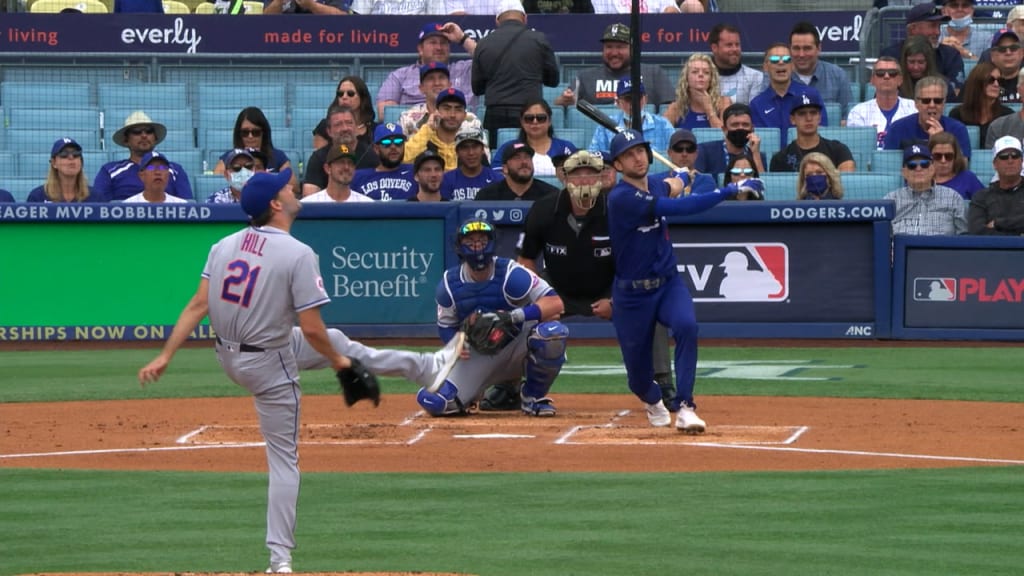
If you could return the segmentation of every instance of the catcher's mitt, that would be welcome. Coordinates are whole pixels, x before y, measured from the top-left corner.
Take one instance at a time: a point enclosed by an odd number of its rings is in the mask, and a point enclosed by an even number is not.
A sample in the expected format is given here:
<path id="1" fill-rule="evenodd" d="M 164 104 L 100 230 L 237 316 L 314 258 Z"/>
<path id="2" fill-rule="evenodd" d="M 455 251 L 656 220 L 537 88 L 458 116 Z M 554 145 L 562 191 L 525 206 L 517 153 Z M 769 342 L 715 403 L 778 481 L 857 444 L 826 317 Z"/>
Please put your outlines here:
<path id="1" fill-rule="evenodd" d="M 376 376 L 363 366 L 361 362 L 352 357 L 350 367 L 336 372 L 344 397 L 347 406 L 351 406 L 360 400 L 366 398 L 371 399 L 376 407 L 380 402 L 380 389 Z"/>
<path id="2" fill-rule="evenodd" d="M 462 328 L 466 335 L 466 342 L 474 350 L 485 355 L 494 355 L 500 352 L 504 347 L 515 339 L 519 330 L 516 324 L 511 318 L 509 313 L 505 311 L 493 312 L 481 312 L 477 311 L 472 313 L 464 320 Z"/>

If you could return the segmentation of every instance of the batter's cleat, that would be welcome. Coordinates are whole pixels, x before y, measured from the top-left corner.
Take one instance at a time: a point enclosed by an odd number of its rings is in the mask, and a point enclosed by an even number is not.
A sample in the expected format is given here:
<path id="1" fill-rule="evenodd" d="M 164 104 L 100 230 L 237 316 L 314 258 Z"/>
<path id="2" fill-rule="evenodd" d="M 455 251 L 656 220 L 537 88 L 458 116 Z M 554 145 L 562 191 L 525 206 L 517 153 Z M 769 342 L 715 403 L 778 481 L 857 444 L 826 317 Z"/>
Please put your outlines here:
<path id="1" fill-rule="evenodd" d="M 676 429 L 687 434 L 695 435 L 704 433 L 706 428 L 706 422 L 698 416 L 694 408 L 685 404 L 682 404 L 677 414 L 675 424 Z"/>
<path id="2" fill-rule="evenodd" d="M 480 411 L 511 411 L 519 409 L 521 405 L 520 389 L 521 383 L 517 381 L 511 381 L 507 382 L 501 382 L 489 388 L 479 403 L 479 407 Z"/>
<path id="3" fill-rule="evenodd" d="M 650 424 L 655 427 L 668 427 L 671 423 L 671 415 L 663 403 L 661 401 L 651 404 L 645 403 L 646 412 Z"/>
<path id="4" fill-rule="evenodd" d="M 281 563 L 272 563 L 271 566 L 266 569 L 265 573 L 270 574 L 289 574 L 293 573 L 290 563 L 283 562 Z"/>
<path id="5" fill-rule="evenodd" d="M 435 393 L 439 390 L 453 369 L 461 354 L 464 348 L 466 335 L 460 330 L 446 345 L 435 353 L 434 356 L 437 372 L 432 383 L 427 389 L 428 392 Z"/>
<path id="6" fill-rule="evenodd" d="M 524 414 L 537 417 L 552 417 L 556 415 L 556 409 L 551 398 L 544 397 L 536 400 L 527 398 L 522 399 L 521 409 Z"/>

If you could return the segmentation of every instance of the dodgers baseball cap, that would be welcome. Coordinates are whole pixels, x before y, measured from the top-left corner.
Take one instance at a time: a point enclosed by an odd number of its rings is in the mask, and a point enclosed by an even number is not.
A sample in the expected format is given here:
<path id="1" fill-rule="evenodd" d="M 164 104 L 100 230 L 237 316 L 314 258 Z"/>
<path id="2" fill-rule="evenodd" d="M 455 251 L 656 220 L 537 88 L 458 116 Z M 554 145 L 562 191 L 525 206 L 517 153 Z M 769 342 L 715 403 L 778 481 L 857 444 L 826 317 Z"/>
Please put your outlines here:
<path id="1" fill-rule="evenodd" d="M 801 108 L 812 107 L 819 109 L 819 110 L 824 109 L 825 105 L 818 91 L 808 87 L 798 96 L 798 100 L 791 109 L 791 115 Z"/>
<path id="2" fill-rule="evenodd" d="M 418 35 L 418 43 L 422 43 L 427 38 L 431 36 L 439 36 L 445 38 L 447 38 L 442 30 L 442 24 L 434 22 L 435 23 L 428 23 L 422 27 Z"/>
<path id="3" fill-rule="evenodd" d="M 56 157 L 60 151 L 67 147 L 77 148 L 78 150 L 82 150 L 82 148 L 73 138 L 64 137 L 55 141 L 51 149 L 51 158 Z"/>
<path id="4" fill-rule="evenodd" d="M 436 106 L 440 106 L 443 102 L 450 100 L 460 102 L 464 107 L 466 104 L 466 99 L 463 92 L 455 88 L 449 88 L 438 93 L 435 103 Z"/>
<path id="5" fill-rule="evenodd" d="M 679 128 L 672 135 L 669 142 L 669 148 L 673 148 L 677 144 L 684 142 L 695 144 L 697 144 L 697 140 L 693 132 L 685 128 Z"/>
<path id="6" fill-rule="evenodd" d="M 630 78 L 623 78 L 619 80 L 616 92 L 618 97 L 629 96 L 632 91 L 632 83 Z M 642 81 L 638 85 L 638 90 L 641 95 L 646 94 L 645 87 Z"/>
<path id="7" fill-rule="evenodd" d="M 450 77 L 450 71 L 445 63 L 435 61 L 419 66 L 419 77 L 421 82 L 427 74 L 431 72 L 438 71 L 443 72 L 445 76 Z"/>
<path id="8" fill-rule="evenodd" d="M 395 136 L 404 136 L 404 133 L 400 125 L 389 122 L 377 125 L 373 135 L 375 143 L 379 143 L 383 140 Z"/>
<path id="9" fill-rule="evenodd" d="M 602 42 L 612 41 L 626 43 L 630 43 L 630 28 L 624 24 L 618 23 L 613 23 L 605 28 L 601 41 Z"/>
<path id="10" fill-rule="evenodd" d="M 144 155 L 141 160 L 139 165 L 139 169 L 142 170 L 155 161 L 160 161 L 169 166 L 170 163 L 166 156 L 157 151 L 154 150 Z"/>
<path id="11" fill-rule="evenodd" d="M 1021 141 L 1014 137 L 1007 135 L 996 140 L 992 148 L 993 161 L 998 154 L 1003 151 L 1012 149 L 1021 152 L 1022 150 L 1022 146 Z"/>
<path id="12" fill-rule="evenodd" d="M 235 148 L 228 152 L 224 160 L 225 166 L 230 165 L 234 160 L 240 156 L 245 156 L 251 159 L 255 159 L 255 156 L 253 155 L 254 149 L 248 148 Z"/>
<path id="13" fill-rule="evenodd" d="M 506 163 L 519 153 L 527 154 L 531 159 L 535 153 L 534 149 L 527 143 L 520 140 L 515 140 L 508 143 L 503 150 L 502 157 L 502 164 Z"/>
<path id="14" fill-rule="evenodd" d="M 423 164 L 430 161 L 435 161 L 439 163 L 442 170 L 445 170 L 445 163 L 443 158 L 435 151 L 428 149 L 416 156 L 413 164 L 414 172 L 418 172 Z"/>
<path id="15" fill-rule="evenodd" d="M 921 144 L 915 144 L 905 148 L 903 152 L 903 161 L 904 163 L 913 158 L 921 158 L 930 160 L 932 159 L 932 155 L 928 146 Z"/>
<path id="16" fill-rule="evenodd" d="M 255 174 L 247 181 L 242 190 L 240 203 L 243 210 L 252 218 L 257 218 L 266 212 L 272 200 L 276 198 L 279 192 L 287 186 L 289 186 L 293 171 L 289 168 L 279 173 L 259 172 Z"/>
<path id="17" fill-rule="evenodd" d="M 1003 28 L 998 31 L 993 35 L 991 43 L 991 47 L 996 47 L 999 43 L 1004 37 L 1011 37 L 1015 42 L 1020 42 L 1020 38 L 1012 29 L 1008 28 Z"/>
<path id="18" fill-rule="evenodd" d="M 932 21 L 948 21 L 952 18 L 942 14 L 940 10 L 936 7 L 934 3 L 929 2 L 918 4 L 914 6 L 908 11 L 906 21 L 907 24 L 919 22 Z"/>
<path id="19" fill-rule="evenodd" d="M 354 163 L 358 161 L 357 157 L 355 155 L 355 151 L 346 144 L 338 144 L 332 146 L 325 159 L 325 164 L 329 164 L 341 158 L 350 158 Z"/>
<path id="20" fill-rule="evenodd" d="M 556 167 L 565 162 L 566 159 L 577 152 L 578 148 L 570 142 L 567 141 L 558 149 L 549 150 L 548 154 Z"/>

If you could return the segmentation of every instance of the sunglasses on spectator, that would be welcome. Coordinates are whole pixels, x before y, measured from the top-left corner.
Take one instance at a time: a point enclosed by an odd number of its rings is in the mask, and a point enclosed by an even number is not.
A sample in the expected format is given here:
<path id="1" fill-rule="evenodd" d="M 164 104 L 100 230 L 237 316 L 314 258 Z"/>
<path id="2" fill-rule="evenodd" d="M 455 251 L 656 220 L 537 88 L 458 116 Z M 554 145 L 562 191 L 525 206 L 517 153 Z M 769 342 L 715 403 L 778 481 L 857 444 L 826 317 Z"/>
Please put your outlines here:
<path id="1" fill-rule="evenodd" d="M 250 162 L 245 164 L 239 165 L 233 165 L 229 166 L 229 170 L 233 172 L 240 172 L 243 168 L 248 170 L 253 171 L 255 167 L 254 163 Z"/>
<path id="2" fill-rule="evenodd" d="M 998 85 L 1000 81 L 1000 77 L 998 76 L 989 76 L 988 79 L 988 83 L 990 84 L 994 84 Z"/>
<path id="3" fill-rule="evenodd" d="M 1021 152 L 1015 151 L 1009 151 L 1005 152 L 1002 152 L 996 155 L 999 160 L 1007 160 L 1014 159 L 1012 160 L 1020 159 L 1022 156 Z"/>
<path id="4" fill-rule="evenodd" d="M 524 122 L 529 123 L 544 123 L 548 121 L 549 117 L 547 114 L 526 114 L 522 117 Z"/>
<path id="5" fill-rule="evenodd" d="M 143 169 L 146 171 L 165 171 L 169 170 L 169 166 L 165 164 L 159 164 L 153 163 L 148 165 Z"/>
<path id="6" fill-rule="evenodd" d="M 253 129 L 241 129 L 240 134 L 244 137 L 262 137 L 263 131 L 261 128 L 255 128 Z"/>
<path id="7" fill-rule="evenodd" d="M 697 151 L 697 145 L 690 143 L 681 143 L 673 146 L 672 150 L 677 153 L 693 153 Z"/>
<path id="8" fill-rule="evenodd" d="M 900 75 L 900 70 L 896 69 L 879 69 L 874 71 L 874 76 L 880 78 L 888 77 L 890 78 L 894 78 Z"/>
<path id="9" fill-rule="evenodd" d="M 768 61 L 773 64 L 785 63 L 789 63 L 793 58 L 789 55 L 773 55 L 768 57 Z"/>
<path id="10" fill-rule="evenodd" d="M 730 168 L 730 174 L 735 175 L 746 175 L 748 176 L 753 174 L 753 168 Z"/>
<path id="11" fill-rule="evenodd" d="M 56 156 L 63 159 L 74 158 L 78 158 L 82 157 L 82 151 L 78 149 L 62 149 Z"/>
<path id="12" fill-rule="evenodd" d="M 152 127 L 141 127 L 137 128 L 128 129 L 127 133 L 132 136 L 136 136 L 144 134 L 148 134 L 151 135 L 155 133 L 155 129 Z"/>
<path id="13" fill-rule="evenodd" d="M 905 163 L 904 167 L 910 170 L 925 169 L 929 168 L 932 164 L 932 160 L 923 159 L 921 160 L 912 160 Z"/>
<path id="14" fill-rule="evenodd" d="M 344 97 L 354 98 L 358 93 L 354 90 L 336 90 L 336 97 L 340 98 Z"/>
<path id="15" fill-rule="evenodd" d="M 402 146 L 405 142 L 405 137 L 393 137 L 391 138 L 386 138 L 379 141 L 379 145 L 386 147 L 393 146 Z"/>
<path id="16" fill-rule="evenodd" d="M 1021 48 L 1021 44 L 1010 44 L 1008 45 L 1001 45 L 993 47 L 992 50 L 1000 53 L 1015 52 L 1019 51 Z"/>
<path id="17" fill-rule="evenodd" d="M 940 105 L 944 103 L 945 99 L 943 98 L 917 98 L 917 100 L 923 104 L 928 105 Z"/>
<path id="18" fill-rule="evenodd" d="M 949 153 L 933 153 L 932 154 L 934 161 L 950 162 L 955 159 L 955 154 L 951 152 Z"/>

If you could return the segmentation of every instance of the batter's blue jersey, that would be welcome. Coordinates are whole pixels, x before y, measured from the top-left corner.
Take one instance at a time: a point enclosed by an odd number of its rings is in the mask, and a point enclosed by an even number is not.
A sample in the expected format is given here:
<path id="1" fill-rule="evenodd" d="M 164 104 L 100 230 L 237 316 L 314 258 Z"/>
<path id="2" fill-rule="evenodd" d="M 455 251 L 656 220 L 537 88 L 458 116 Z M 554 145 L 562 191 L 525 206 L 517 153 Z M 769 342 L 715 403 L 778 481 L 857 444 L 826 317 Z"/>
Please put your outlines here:
<path id="1" fill-rule="evenodd" d="M 624 181 L 620 181 L 611 191 L 608 200 L 609 207 L 608 211 L 609 227 L 617 278 L 633 280 L 669 276 L 675 273 L 676 261 L 669 236 L 666 218 L 655 216 L 655 198 L 669 196 L 668 184 L 655 176 L 648 176 L 648 193 Z"/>

